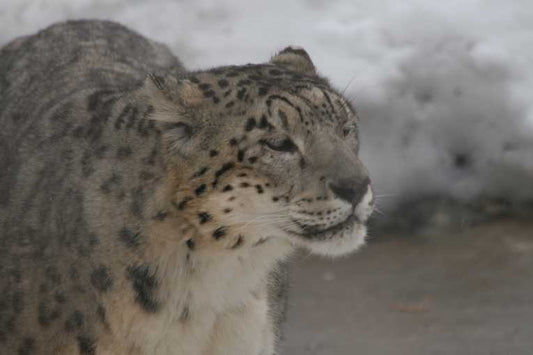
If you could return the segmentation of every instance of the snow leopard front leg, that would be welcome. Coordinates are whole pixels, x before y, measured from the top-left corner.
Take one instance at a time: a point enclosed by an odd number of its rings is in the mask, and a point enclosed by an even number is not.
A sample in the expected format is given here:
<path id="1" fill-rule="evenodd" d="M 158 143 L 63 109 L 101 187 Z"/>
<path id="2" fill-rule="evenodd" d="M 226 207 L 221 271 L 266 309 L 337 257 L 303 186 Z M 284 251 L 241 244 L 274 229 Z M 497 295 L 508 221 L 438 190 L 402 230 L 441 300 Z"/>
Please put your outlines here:
<path id="1" fill-rule="evenodd" d="M 205 355 L 275 355 L 275 344 L 274 325 L 270 318 L 266 293 L 265 291 L 262 295 L 256 296 L 246 304 L 220 315 L 215 324 L 211 340 L 211 345 Z"/>

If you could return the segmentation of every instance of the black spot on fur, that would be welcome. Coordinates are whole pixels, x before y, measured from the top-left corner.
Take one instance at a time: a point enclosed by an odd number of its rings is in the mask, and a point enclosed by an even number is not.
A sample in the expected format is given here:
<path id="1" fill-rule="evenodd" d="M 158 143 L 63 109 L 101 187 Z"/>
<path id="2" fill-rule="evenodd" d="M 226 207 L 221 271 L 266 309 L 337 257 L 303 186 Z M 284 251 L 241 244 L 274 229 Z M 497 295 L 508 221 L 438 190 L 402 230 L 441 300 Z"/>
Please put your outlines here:
<path id="1" fill-rule="evenodd" d="M 232 162 L 226 162 L 221 168 L 215 172 L 215 177 L 217 178 L 224 174 L 226 172 L 234 167 L 234 163 Z"/>
<path id="2" fill-rule="evenodd" d="M 96 353 L 96 347 L 94 339 L 88 336 L 79 336 L 77 337 L 80 354 L 81 355 L 95 355 Z"/>
<path id="3" fill-rule="evenodd" d="M 213 238 L 215 238 L 217 240 L 221 238 L 226 235 L 226 228 L 222 226 L 214 230 L 213 235 L 212 233 Z"/>
<path id="4" fill-rule="evenodd" d="M 157 221 L 162 221 L 166 219 L 167 215 L 167 212 L 163 211 L 159 211 L 154 217 L 154 219 L 159 220 Z"/>
<path id="5" fill-rule="evenodd" d="M 262 186 L 260 185 L 255 185 L 256 190 L 258 194 L 260 194 L 264 193 L 264 190 Z"/>
<path id="6" fill-rule="evenodd" d="M 130 156 L 132 153 L 132 149 L 128 146 L 122 146 L 117 149 L 117 158 L 121 160 L 126 158 Z"/>
<path id="7" fill-rule="evenodd" d="M 257 160 L 258 158 L 254 156 L 252 157 L 251 157 L 248 159 L 249 163 L 254 164 Z"/>
<path id="8" fill-rule="evenodd" d="M 38 321 L 41 326 L 46 327 L 48 326 L 54 321 L 60 317 L 61 313 L 58 309 L 50 309 L 48 305 L 42 301 L 39 303 L 38 312 Z"/>
<path id="9" fill-rule="evenodd" d="M 250 119 L 249 117 L 246 123 L 245 128 L 246 131 L 250 131 L 254 129 L 256 126 L 256 122 L 254 118 L 252 116 Z"/>
<path id="10" fill-rule="evenodd" d="M 230 145 L 233 146 L 237 145 L 237 140 L 235 138 L 231 138 L 229 142 Z"/>
<path id="11" fill-rule="evenodd" d="M 233 190 L 233 187 L 230 185 L 226 185 L 223 189 L 222 191 L 224 192 L 228 192 Z"/>
<path id="12" fill-rule="evenodd" d="M 61 304 L 64 304 L 66 302 L 66 298 L 65 293 L 61 291 L 57 291 L 54 295 L 55 301 Z"/>
<path id="13" fill-rule="evenodd" d="M 305 159 L 302 157 L 299 161 L 299 165 L 301 169 L 305 169 L 307 165 Z"/>
<path id="14" fill-rule="evenodd" d="M 200 224 L 203 224 L 207 222 L 212 219 L 212 217 L 209 213 L 205 212 L 200 212 L 198 215 L 200 222 Z"/>
<path id="15" fill-rule="evenodd" d="M 278 197 L 274 197 L 271 199 L 275 202 L 276 202 L 280 199 Z"/>
<path id="16" fill-rule="evenodd" d="M 244 160 L 244 156 L 245 154 L 244 150 L 239 150 L 237 156 L 238 161 L 241 162 Z"/>
<path id="17" fill-rule="evenodd" d="M 234 104 L 234 101 L 232 101 L 228 102 L 225 106 L 226 108 L 230 108 L 234 106 L 235 102 Z"/>
<path id="18" fill-rule="evenodd" d="M 115 173 L 114 173 L 100 185 L 100 189 L 104 194 L 108 194 L 112 192 L 113 188 L 119 185 L 121 180 L 121 176 L 120 176 Z"/>
<path id="19" fill-rule="evenodd" d="M 225 214 L 229 213 L 233 210 L 230 208 L 225 208 L 223 211 Z"/>
<path id="20" fill-rule="evenodd" d="M 187 247 L 191 250 L 194 250 L 195 248 L 195 244 L 194 240 L 190 239 L 189 238 L 186 242 Z"/>
<path id="21" fill-rule="evenodd" d="M 240 187 L 245 188 L 250 187 L 250 184 L 246 182 L 244 182 L 240 184 Z"/>
<path id="22" fill-rule="evenodd" d="M 215 150 L 210 150 L 210 151 L 209 153 L 210 157 L 214 157 L 218 155 L 218 152 Z"/>
<path id="23" fill-rule="evenodd" d="M 123 110 L 119 115 L 115 121 L 114 126 L 114 128 L 118 130 L 123 128 L 122 127 L 122 126 L 128 117 L 133 114 L 133 107 L 130 105 L 126 105 Z"/>
<path id="24" fill-rule="evenodd" d="M 269 89 L 266 87 L 259 87 L 258 91 L 258 95 L 260 96 L 264 96 L 267 95 Z"/>
<path id="25" fill-rule="evenodd" d="M 262 115 L 259 124 L 256 126 L 260 129 L 264 129 L 273 130 L 274 127 L 271 125 L 266 116 L 267 115 Z"/>
<path id="26" fill-rule="evenodd" d="M 185 209 L 188 202 L 193 199 L 192 197 L 188 196 L 184 197 L 179 203 L 172 202 L 172 203 L 176 209 L 181 210 Z"/>
<path id="27" fill-rule="evenodd" d="M 218 81 L 218 84 L 220 88 L 226 88 L 229 84 L 228 80 L 222 79 Z"/>
<path id="28" fill-rule="evenodd" d="M 159 130 L 155 128 L 155 124 L 154 121 L 146 119 L 140 119 L 137 125 L 137 134 L 142 137 L 146 137 L 150 135 L 150 131 L 154 131 L 158 133 L 159 133 Z"/>
<path id="29" fill-rule="evenodd" d="M 203 167 L 197 171 L 192 177 L 192 179 L 202 176 L 210 169 L 207 167 Z"/>
<path id="30" fill-rule="evenodd" d="M 160 143 L 156 143 L 155 147 L 151 150 L 148 156 L 143 159 L 143 163 L 144 162 L 149 165 L 153 165 L 156 163 L 156 159 L 158 156 L 160 148 L 159 149 Z"/>
<path id="31" fill-rule="evenodd" d="M 105 145 L 102 145 L 96 149 L 94 153 L 95 155 L 98 159 L 102 159 L 105 155 L 105 154 L 108 149 L 109 148 Z"/>
<path id="32" fill-rule="evenodd" d="M 106 311 L 103 305 L 99 304 L 97 307 L 96 312 L 97 317 L 100 322 L 105 324 L 106 322 Z"/>
<path id="33" fill-rule="evenodd" d="M 203 93 L 204 97 L 209 98 L 209 97 L 213 97 L 215 96 L 215 92 L 212 90 L 207 90 L 209 91 L 204 91 Z"/>
<path id="34" fill-rule="evenodd" d="M 266 115 L 264 113 L 261 117 L 260 121 L 258 125 L 259 128 L 264 129 L 268 127 L 269 123 Z"/>
<path id="35" fill-rule="evenodd" d="M 35 340 L 31 337 L 24 337 L 20 346 L 18 350 L 18 354 L 21 355 L 30 355 L 35 354 Z"/>
<path id="36" fill-rule="evenodd" d="M 205 192 L 207 187 L 206 184 L 201 184 L 200 186 L 195 189 L 195 192 L 196 196 L 199 196 Z"/>
<path id="37" fill-rule="evenodd" d="M 158 286 L 158 282 L 155 276 L 146 265 L 136 265 L 128 268 L 128 277 L 132 282 L 132 286 L 136 293 L 135 301 L 146 311 L 152 313 L 158 311 L 160 305 L 155 298 L 155 293 Z"/>
<path id="38" fill-rule="evenodd" d="M 75 281 L 77 281 L 78 280 L 80 275 L 76 267 L 75 266 L 71 266 L 68 272 L 70 280 Z"/>
<path id="39" fill-rule="evenodd" d="M 70 332 L 78 330 L 83 326 L 84 320 L 84 314 L 79 311 L 73 311 L 75 312 L 71 313 L 65 322 L 65 330 Z"/>
<path id="40" fill-rule="evenodd" d="M 199 84 L 198 87 L 202 90 L 207 90 L 211 88 L 211 85 L 208 83 L 201 83 L 203 84 Z"/>
<path id="41" fill-rule="evenodd" d="M 145 197 L 142 187 L 136 187 L 132 192 L 132 198 L 131 211 L 135 217 L 141 217 L 143 216 Z"/>
<path id="42" fill-rule="evenodd" d="M 90 277 L 91 283 L 98 291 L 103 293 L 108 291 L 112 288 L 113 284 L 113 280 L 111 277 L 109 270 L 106 266 L 102 265 L 97 268 L 93 270 Z"/>
<path id="43" fill-rule="evenodd" d="M 51 285 L 56 286 L 60 284 L 61 282 L 61 276 L 55 266 L 48 266 L 45 271 L 45 278 Z"/>
<path id="44" fill-rule="evenodd" d="M 140 233 L 132 231 L 131 229 L 125 227 L 120 230 L 119 235 L 121 241 L 128 247 L 136 247 L 140 245 L 141 243 L 141 237 Z"/>
<path id="45" fill-rule="evenodd" d="M 245 89 L 247 88 L 241 88 L 237 93 L 237 97 L 239 100 L 243 100 L 247 90 Z"/>
<path id="46" fill-rule="evenodd" d="M 90 95 L 88 105 L 89 112 L 93 112 L 87 126 L 86 136 L 89 140 L 94 142 L 100 138 L 104 130 L 105 125 L 107 122 L 113 108 L 113 104 L 116 100 L 116 97 L 111 97 L 112 91 L 98 91 Z M 129 110 L 134 112 L 135 108 Z"/>

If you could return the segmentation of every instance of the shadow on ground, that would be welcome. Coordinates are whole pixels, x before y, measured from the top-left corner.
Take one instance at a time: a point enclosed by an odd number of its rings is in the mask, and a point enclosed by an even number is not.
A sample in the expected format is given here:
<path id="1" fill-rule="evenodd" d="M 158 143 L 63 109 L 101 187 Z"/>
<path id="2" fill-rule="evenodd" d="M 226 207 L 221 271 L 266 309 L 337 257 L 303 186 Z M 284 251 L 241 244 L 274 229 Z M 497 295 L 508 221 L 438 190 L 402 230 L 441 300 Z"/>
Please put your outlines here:
<path id="1" fill-rule="evenodd" d="M 413 237 L 389 235 L 372 240 L 364 249 L 346 259 L 334 261 L 301 256 L 295 259 L 291 268 L 292 287 L 282 355 L 373 355 L 494 354 L 533 354 L 533 221 L 509 219 L 487 223 L 459 232 Z"/>

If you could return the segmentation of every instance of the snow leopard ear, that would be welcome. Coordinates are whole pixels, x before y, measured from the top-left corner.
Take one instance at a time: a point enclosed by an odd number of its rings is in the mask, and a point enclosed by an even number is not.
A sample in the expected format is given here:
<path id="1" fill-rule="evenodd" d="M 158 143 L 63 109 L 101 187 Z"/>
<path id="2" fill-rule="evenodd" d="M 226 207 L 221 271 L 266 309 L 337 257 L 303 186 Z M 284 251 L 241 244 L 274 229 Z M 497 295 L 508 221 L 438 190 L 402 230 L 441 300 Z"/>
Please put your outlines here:
<path id="1" fill-rule="evenodd" d="M 316 70 L 314 65 L 309 55 L 303 48 L 295 46 L 289 46 L 284 49 L 273 57 L 271 58 L 270 63 L 271 63 L 285 67 L 290 70 L 301 73 L 307 75 L 317 75 Z"/>
<path id="2" fill-rule="evenodd" d="M 154 74 L 149 74 L 143 84 L 139 91 L 142 99 L 147 100 L 149 105 L 153 107 L 147 118 L 149 119 L 168 122 L 178 122 L 185 120 L 184 113 L 189 109 L 195 107 L 201 104 L 203 97 L 202 93 L 197 86 L 188 80 L 184 79 L 179 79 L 174 76 L 161 76 Z"/>

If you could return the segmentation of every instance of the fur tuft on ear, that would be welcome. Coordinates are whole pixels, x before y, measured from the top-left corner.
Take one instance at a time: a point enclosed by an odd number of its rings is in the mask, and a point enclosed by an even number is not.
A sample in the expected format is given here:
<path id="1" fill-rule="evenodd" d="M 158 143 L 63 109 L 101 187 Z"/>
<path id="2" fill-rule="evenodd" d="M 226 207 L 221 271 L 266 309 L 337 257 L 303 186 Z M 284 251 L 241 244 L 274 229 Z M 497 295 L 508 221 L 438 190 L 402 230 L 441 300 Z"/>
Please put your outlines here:
<path id="1" fill-rule="evenodd" d="M 154 109 L 147 118 L 167 122 L 177 122 L 183 120 L 183 115 L 187 110 L 199 105 L 202 101 L 203 97 L 202 93 L 196 85 L 187 80 L 179 79 L 173 76 L 161 76 L 149 73 L 138 93 L 141 99 L 146 100 Z"/>
<path id="2" fill-rule="evenodd" d="M 316 70 L 314 65 L 309 55 L 303 48 L 295 46 L 289 46 L 284 49 L 273 57 L 271 58 L 270 62 L 277 65 L 283 66 L 290 70 L 301 73 L 307 75 L 317 75 Z"/>

